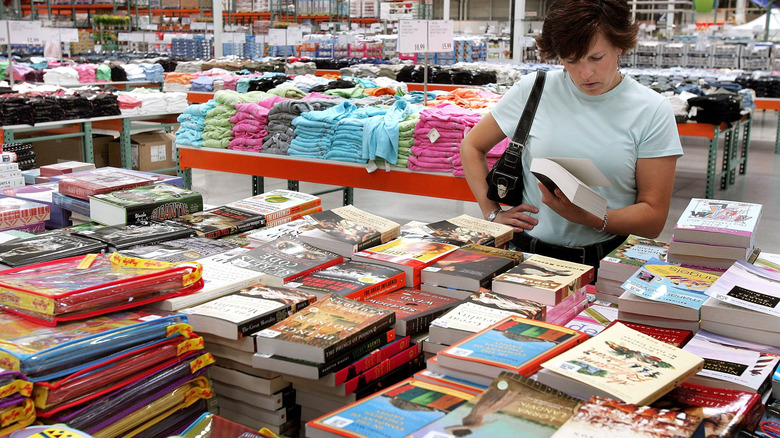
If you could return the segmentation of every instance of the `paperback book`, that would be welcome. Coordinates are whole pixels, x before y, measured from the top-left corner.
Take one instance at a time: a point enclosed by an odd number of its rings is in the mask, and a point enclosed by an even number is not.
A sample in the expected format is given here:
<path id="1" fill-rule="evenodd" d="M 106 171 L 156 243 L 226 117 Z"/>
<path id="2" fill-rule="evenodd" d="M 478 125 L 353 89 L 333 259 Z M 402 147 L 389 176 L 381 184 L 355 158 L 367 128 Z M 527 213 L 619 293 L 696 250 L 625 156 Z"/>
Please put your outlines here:
<path id="1" fill-rule="evenodd" d="M 693 331 L 689 330 L 676 329 L 667 327 L 662 327 L 625 321 L 619 321 L 622 324 L 632 329 L 652 337 L 658 340 L 682 349 L 694 335 Z M 614 325 L 617 321 L 613 321 L 608 327 Z"/>
<path id="2" fill-rule="evenodd" d="M 264 218 L 260 215 L 226 206 L 221 206 L 202 211 L 177 217 L 169 220 L 184 226 L 192 228 L 199 236 L 211 238 L 215 238 L 243 232 L 256 228 L 263 227 L 266 223 Z"/>
<path id="3" fill-rule="evenodd" d="M 759 267 L 742 260 L 738 260 L 705 291 L 707 295 L 725 303 L 742 308 L 771 315 L 780 319 L 780 290 L 777 289 L 780 282 L 780 272 Z M 744 322 L 749 324 L 749 320 Z"/>
<path id="4" fill-rule="evenodd" d="M 639 268 L 652 258 L 664 261 L 669 250 L 669 244 L 655 239 L 646 238 L 634 235 L 629 235 L 624 242 L 608 254 L 600 261 L 599 270 L 599 278 L 606 276 L 617 279 L 625 280 Z"/>
<path id="5" fill-rule="evenodd" d="M 169 219 L 203 210 L 203 200 L 200 193 L 163 183 L 159 183 L 95 195 L 89 198 L 90 206 L 90 218 L 105 225 L 121 225 Z"/>
<path id="6" fill-rule="evenodd" d="M 429 326 L 432 321 L 460 303 L 461 300 L 412 288 L 404 288 L 388 293 L 366 299 L 365 301 L 371 304 L 394 311 L 396 315 L 396 322 L 394 327 L 398 336 L 414 335 L 428 331 Z"/>
<path id="7" fill-rule="evenodd" d="M 287 286 L 312 293 L 320 297 L 330 294 L 361 301 L 399 289 L 404 286 L 404 272 L 398 269 L 373 263 L 351 260 L 347 260 L 296 279 L 288 283 Z"/>
<path id="8" fill-rule="evenodd" d="M 614 321 L 618 319 L 618 308 L 617 304 L 596 300 L 585 309 L 579 312 L 578 315 L 564 326 L 584 333 L 590 336 L 594 336 L 600 333 Z"/>
<path id="9" fill-rule="evenodd" d="M 599 334 L 549 360 L 541 365 L 543 370 L 538 373 L 538 380 L 567 393 L 585 399 L 595 396 L 614 398 L 629 403 L 644 405 L 651 403 L 702 369 L 704 360 L 694 354 L 670 345 L 618 323 Z"/>
<path id="10" fill-rule="evenodd" d="M 50 206 L 22 198 L 8 197 L 0 198 L 0 229 L 6 229 L 45 221 L 50 219 Z"/>
<path id="11" fill-rule="evenodd" d="M 213 239 L 197 236 L 175 239 L 151 245 L 140 245 L 127 249 L 121 250 L 122 254 L 127 256 L 141 258 L 171 262 L 182 262 L 202 259 L 238 248 L 235 244 L 223 239 Z"/>
<path id="12" fill-rule="evenodd" d="M 453 410 L 443 417 L 410 435 L 415 438 L 453 438 L 462 436 L 492 438 L 506 436 L 516 436 L 521 432 L 523 437 L 534 438 L 549 437 L 570 418 L 583 402 L 577 399 L 531 379 L 509 372 L 502 372 L 492 383 L 486 391 Z"/>
<path id="13" fill-rule="evenodd" d="M 107 226 L 76 226 L 69 228 L 73 233 L 103 242 L 113 249 L 121 250 L 140 245 L 149 245 L 172 240 L 190 237 L 194 236 L 194 231 L 190 228 L 182 226 L 172 222 L 139 222 L 127 225 Z"/>
<path id="14" fill-rule="evenodd" d="M 645 299 L 694 309 L 697 313 L 707 298 L 706 291 L 717 280 L 718 276 L 692 269 L 682 267 L 653 258 L 645 264 L 638 270 L 623 284 L 623 288 L 634 295 Z M 646 313 L 634 311 L 621 307 L 621 310 L 637 313 Z"/>
<path id="15" fill-rule="evenodd" d="M 309 216 L 317 223 L 317 229 L 304 232 L 300 236 L 301 240 L 312 245 L 340 254 L 347 257 L 358 251 L 389 241 L 399 236 L 401 226 L 397 223 L 359 209 L 351 205 L 347 205 L 313 214 Z"/>
<path id="16" fill-rule="evenodd" d="M 247 238 L 256 245 L 262 243 L 269 242 L 281 237 L 297 238 L 301 234 L 306 231 L 316 229 L 316 222 L 308 215 L 277 226 L 260 228 L 247 233 Z"/>
<path id="17" fill-rule="evenodd" d="M 340 353 L 368 339 L 378 332 L 391 328 L 395 322 L 394 312 L 365 303 L 330 294 L 308 307 L 271 327 L 257 333 L 256 342 L 257 350 L 267 353 L 276 354 L 298 359 L 323 363 L 335 357 Z"/>
<path id="18" fill-rule="evenodd" d="M 240 200 L 232 202 L 226 205 L 229 207 L 251 212 L 255 214 L 263 216 L 267 222 L 272 222 L 276 220 L 312 209 L 321 205 L 321 200 L 318 196 L 296 191 L 281 189 L 276 189 L 271 191 Z"/>
<path id="19" fill-rule="evenodd" d="M 0 262 L 13 267 L 23 266 L 79 255 L 104 251 L 108 246 L 104 243 L 90 238 L 59 231 L 53 231 L 20 240 L 7 242 L 0 245 Z"/>
<path id="20" fill-rule="evenodd" d="M 709 199 L 693 198 L 675 224 L 672 236 L 679 241 L 748 248 L 754 246 L 755 234 L 762 213 L 762 204 Z"/>
<path id="21" fill-rule="evenodd" d="M 532 300 L 546 305 L 555 306 L 567 297 L 593 281 L 595 276 L 595 269 L 590 266 L 544 256 L 538 254 L 534 254 L 516 266 L 494 278 L 492 282 L 492 290 L 496 293 L 522 299 Z"/>
<path id="22" fill-rule="evenodd" d="M 591 187 L 610 186 L 610 182 L 590 159 L 561 157 L 555 158 L 533 158 L 529 170 L 551 193 L 558 187 L 572 203 L 600 218 L 605 216 L 607 208 L 607 200 Z"/>
<path id="23" fill-rule="evenodd" d="M 426 233 L 436 237 L 459 241 L 468 244 L 481 245 L 495 247 L 502 247 L 511 240 L 513 232 L 512 227 L 495 222 L 485 220 L 466 215 L 461 215 L 456 217 L 423 225 L 419 228 Z"/>
<path id="24" fill-rule="evenodd" d="M 452 288 L 476 292 L 481 287 L 490 289 L 493 278 L 522 262 L 524 258 L 523 253 L 478 245 L 467 245 L 456 249 L 422 270 L 421 275 L 421 282 Z"/>
<path id="25" fill-rule="evenodd" d="M 59 193 L 65 195 L 87 200 L 92 196 L 103 193 L 107 193 L 111 192 L 156 183 L 153 179 L 122 171 L 100 172 L 89 171 L 63 175 L 65 177 L 59 180 Z"/>

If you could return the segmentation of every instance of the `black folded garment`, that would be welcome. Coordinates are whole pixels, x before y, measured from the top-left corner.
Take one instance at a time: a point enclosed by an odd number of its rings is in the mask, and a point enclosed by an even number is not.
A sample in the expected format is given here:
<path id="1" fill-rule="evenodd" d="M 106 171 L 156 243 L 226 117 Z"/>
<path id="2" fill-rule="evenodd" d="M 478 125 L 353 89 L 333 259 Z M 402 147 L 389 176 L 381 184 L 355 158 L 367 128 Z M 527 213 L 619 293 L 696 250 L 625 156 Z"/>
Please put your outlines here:
<path id="1" fill-rule="evenodd" d="M 283 75 L 274 76 L 257 80 L 253 80 L 249 81 L 248 91 L 261 91 L 265 92 L 274 88 L 280 84 L 291 80 L 291 78 Z"/>
<path id="2" fill-rule="evenodd" d="M 472 80 L 471 85 L 485 85 L 497 82 L 497 75 L 495 71 L 483 71 L 480 70 L 472 72 Z"/>
<path id="3" fill-rule="evenodd" d="M 121 115 L 116 95 L 109 93 L 96 93 L 91 99 L 93 117 Z"/>
<path id="4" fill-rule="evenodd" d="M 163 68 L 164 72 L 171 72 L 175 71 L 175 69 L 178 63 L 178 61 L 168 58 L 162 58 L 157 61 Z"/>
<path id="5" fill-rule="evenodd" d="M 44 82 L 43 75 L 44 77 L 44 71 L 42 70 L 34 70 L 27 72 L 24 76 L 24 81 L 27 82 L 36 82 L 40 83 Z"/>
<path id="6" fill-rule="evenodd" d="M 446 69 L 436 66 L 431 67 L 428 75 L 429 83 L 442 84 L 453 84 L 453 78 L 450 70 Z"/>
<path id="7" fill-rule="evenodd" d="M 65 113 L 60 106 L 57 98 L 52 96 L 37 96 L 29 98 L 29 103 L 32 108 L 35 119 L 35 123 L 40 123 L 64 120 L 66 119 Z"/>
<path id="8" fill-rule="evenodd" d="M 60 106 L 64 112 L 66 119 L 83 119 L 92 117 L 93 112 L 92 103 L 87 97 L 79 94 L 74 95 L 60 96 L 58 100 Z"/>
<path id="9" fill-rule="evenodd" d="M 117 66 L 111 66 L 111 80 L 114 82 L 121 82 L 128 81 L 126 72 L 123 67 Z"/>
<path id="10" fill-rule="evenodd" d="M 22 124 L 33 125 L 35 121 L 34 113 L 26 98 L 15 96 L 6 96 L 8 97 L 3 97 L 0 103 L 0 125 L 5 126 Z"/>
<path id="11" fill-rule="evenodd" d="M 719 124 L 723 122 L 730 122 L 739 120 L 741 117 L 741 102 L 738 96 L 734 94 L 722 94 L 718 93 L 703 96 L 699 96 L 688 99 L 689 106 L 697 108 L 696 114 L 692 119 L 702 123 Z"/>

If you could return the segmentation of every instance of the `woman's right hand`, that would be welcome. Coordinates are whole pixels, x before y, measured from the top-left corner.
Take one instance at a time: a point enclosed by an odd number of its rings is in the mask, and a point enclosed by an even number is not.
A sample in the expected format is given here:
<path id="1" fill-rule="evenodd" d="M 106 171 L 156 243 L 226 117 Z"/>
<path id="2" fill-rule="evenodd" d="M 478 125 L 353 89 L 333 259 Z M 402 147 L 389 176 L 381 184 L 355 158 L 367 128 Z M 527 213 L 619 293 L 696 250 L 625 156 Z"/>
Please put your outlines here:
<path id="1" fill-rule="evenodd" d="M 532 205 L 526 204 L 521 204 L 510 209 L 499 212 L 494 220 L 496 222 L 511 226 L 515 232 L 521 232 L 525 230 L 532 230 L 538 222 L 536 218 L 531 216 L 530 214 L 535 214 L 539 212 L 538 208 Z"/>

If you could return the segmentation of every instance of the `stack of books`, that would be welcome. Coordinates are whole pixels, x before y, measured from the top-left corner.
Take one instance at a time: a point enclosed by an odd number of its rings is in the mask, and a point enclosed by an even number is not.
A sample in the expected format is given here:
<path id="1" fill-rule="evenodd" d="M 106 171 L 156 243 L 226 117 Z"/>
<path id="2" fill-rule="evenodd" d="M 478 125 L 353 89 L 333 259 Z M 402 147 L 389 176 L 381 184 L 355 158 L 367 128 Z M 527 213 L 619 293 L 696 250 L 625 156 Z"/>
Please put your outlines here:
<path id="1" fill-rule="evenodd" d="M 67 227 L 72 225 L 70 217 L 72 212 L 63 208 L 53 203 L 53 193 L 58 192 L 58 183 L 42 183 L 40 184 L 27 185 L 22 187 L 5 189 L 0 192 L 2 196 L 13 197 L 25 199 L 49 206 L 50 211 L 50 215 L 49 219 L 44 221 L 44 226 L 48 229 L 55 229 Z"/>
<path id="2" fill-rule="evenodd" d="M 0 164 L 0 189 L 11 189 L 25 186 L 25 180 L 17 162 L 4 162 Z"/>
<path id="3" fill-rule="evenodd" d="M 668 243 L 653 239 L 633 235 L 629 235 L 625 241 L 601 260 L 598 269 L 598 277 L 595 284 L 596 289 L 595 294 L 596 299 L 617 304 L 619 296 L 624 292 L 622 284 L 630 277 L 645 263 L 653 257 L 663 261 L 666 257 L 669 247 Z"/>
<path id="4" fill-rule="evenodd" d="M 727 269 L 737 260 L 749 260 L 753 255 L 756 230 L 762 214 L 762 205 L 743 202 L 693 198 L 675 224 L 666 261 L 682 265 L 696 267 L 700 270 L 705 270 L 720 273 Z"/>
<path id="5" fill-rule="evenodd" d="M 4 388 L 0 396 L 0 410 L 8 420 L 0 426 L 0 433 L 5 435 L 17 430 L 21 429 L 33 423 L 36 419 L 34 402 L 31 398 L 33 391 L 33 383 L 22 373 L 18 371 L 0 371 L 0 388 Z"/>
<path id="6" fill-rule="evenodd" d="M 100 194 L 89 197 L 91 219 L 105 225 L 125 225 L 156 220 L 163 220 L 197 212 L 203 211 L 203 199 L 200 193 L 164 183 L 137 187 Z"/>
<path id="7" fill-rule="evenodd" d="M 301 233 L 299 237 L 304 242 L 336 253 L 346 257 L 352 257 L 354 253 L 371 247 L 391 241 L 400 235 L 400 224 L 364 211 L 352 205 L 348 205 L 313 214 L 309 217 L 315 222 L 315 228 Z"/>
<path id="8" fill-rule="evenodd" d="M 420 229 L 427 234 L 432 236 L 459 241 L 468 244 L 488 246 L 496 248 L 503 248 L 511 240 L 513 233 L 512 227 L 502 224 L 466 215 L 460 215 L 460 216 L 426 224 L 421 224 Z"/>
<path id="9" fill-rule="evenodd" d="M 41 166 L 39 169 L 38 176 L 36 179 L 36 183 L 50 182 L 52 177 L 60 175 L 75 173 L 94 169 L 96 168 L 94 164 L 90 163 L 75 161 L 66 161 L 59 163 Z"/>
<path id="10" fill-rule="evenodd" d="M 359 301 L 362 301 L 394 291 L 404 287 L 405 273 L 399 269 L 374 263 L 370 263 L 357 260 L 346 260 L 320 270 L 314 270 L 310 273 L 299 277 L 287 283 L 287 286 L 311 293 L 321 298 L 330 294 Z M 340 258 L 342 257 L 334 253 L 328 253 Z"/>
<path id="11" fill-rule="evenodd" d="M 50 218 L 50 206 L 22 198 L 10 197 L 0 198 L 0 230 L 17 230 L 35 234 L 45 232 L 45 221 Z"/>

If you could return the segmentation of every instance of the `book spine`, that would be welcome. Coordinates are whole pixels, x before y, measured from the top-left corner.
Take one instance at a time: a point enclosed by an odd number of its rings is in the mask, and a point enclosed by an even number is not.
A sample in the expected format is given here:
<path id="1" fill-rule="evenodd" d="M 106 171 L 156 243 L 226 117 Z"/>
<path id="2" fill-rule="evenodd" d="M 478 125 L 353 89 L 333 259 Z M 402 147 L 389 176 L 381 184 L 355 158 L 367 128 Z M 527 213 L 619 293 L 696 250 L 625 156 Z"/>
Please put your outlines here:
<path id="1" fill-rule="evenodd" d="M 291 306 L 286 306 L 288 307 L 274 311 L 269 314 L 263 315 L 258 318 L 253 318 L 252 320 L 239 324 L 237 328 L 239 333 L 242 337 L 266 328 L 288 317 Z"/>
<path id="2" fill-rule="evenodd" d="M 256 228 L 260 228 L 266 226 L 266 219 L 262 216 L 255 219 L 248 220 L 245 222 L 237 226 L 237 232 L 239 233 L 251 230 Z"/>
<path id="3" fill-rule="evenodd" d="M 357 244 L 355 248 L 357 250 L 354 252 L 360 251 L 378 245 L 382 243 L 382 236 L 380 233 L 376 233 L 366 238 L 364 241 Z"/>
<path id="4" fill-rule="evenodd" d="M 301 204 L 273 212 L 265 215 L 266 221 L 272 221 L 297 213 L 311 209 L 320 205 L 320 200 L 313 200 Z"/>
<path id="5" fill-rule="evenodd" d="M 358 344 L 380 331 L 385 330 L 393 326 L 395 322 L 395 313 L 393 312 L 378 320 L 368 326 L 353 336 L 343 339 L 336 343 L 325 348 L 323 352 L 325 362 L 333 358 L 340 353 Z"/>
<path id="6" fill-rule="evenodd" d="M 429 313 L 420 315 L 414 315 L 413 317 L 406 321 L 405 327 L 405 334 L 411 336 L 427 331 L 432 321 L 450 310 L 450 307 Z"/>
<path id="7" fill-rule="evenodd" d="M 10 172 L 19 171 L 20 176 L 21 174 L 21 170 L 20 172 L 18 163 L 12 162 L 10 163 L 4 163 L 0 164 L 0 172 Z"/>
<path id="8" fill-rule="evenodd" d="M 188 214 L 194 213 L 202 210 L 202 202 L 199 203 L 200 196 L 197 196 L 198 199 L 191 198 L 172 201 L 168 200 L 130 206 L 125 207 L 126 223 L 131 224 L 143 221 L 156 220 L 165 220 Z"/>
<path id="9" fill-rule="evenodd" d="M 382 348 L 373 352 L 348 366 L 335 372 L 335 385 L 339 385 L 390 358 L 398 354 L 410 346 L 410 337 L 406 336 Z"/>
<path id="10" fill-rule="evenodd" d="M 20 187 L 24 186 L 25 182 L 23 177 L 15 177 L 17 178 L 0 179 L 0 189 L 4 189 Z"/>
<path id="11" fill-rule="evenodd" d="M 89 203 L 81 199 L 77 198 L 70 197 L 62 193 L 53 193 L 52 199 L 53 203 L 59 206 L 64 209 L 81 214 L 85 216 L 90 216 L 90 210 Z"/>
<path id="12" fill-rule="evenodd" d="M 409 363 L 420 354 L 420 344 L 414 344 L 414 345 L 384 361 L 345 383 L 345 394 L 351 394 L 358 390 L 360 387 L 377 380 L 405 364 Z"/>
<path id="13" fill-rule="evenodd" d="M 386 332 L 381 333 L 377 336 L 351 349 L 346 353 L 336 358 L 329 362 L 322 364 L 318 367 L 319 378 L 336 371 L 362 357 L 374 350 L 385 346 L 392 342 L 396 336 L 395 331 L 391 329 Z"/>
<path id="14" fill-rule="evenodd" d="M 60 180 L 59 185 L 59 193 L 69 196 L 74 197 L 81 199 L 87 200 L 89 195 L 94 194 L 91 190 L 76 184 L 75 181 L 64 180 Z"/>

